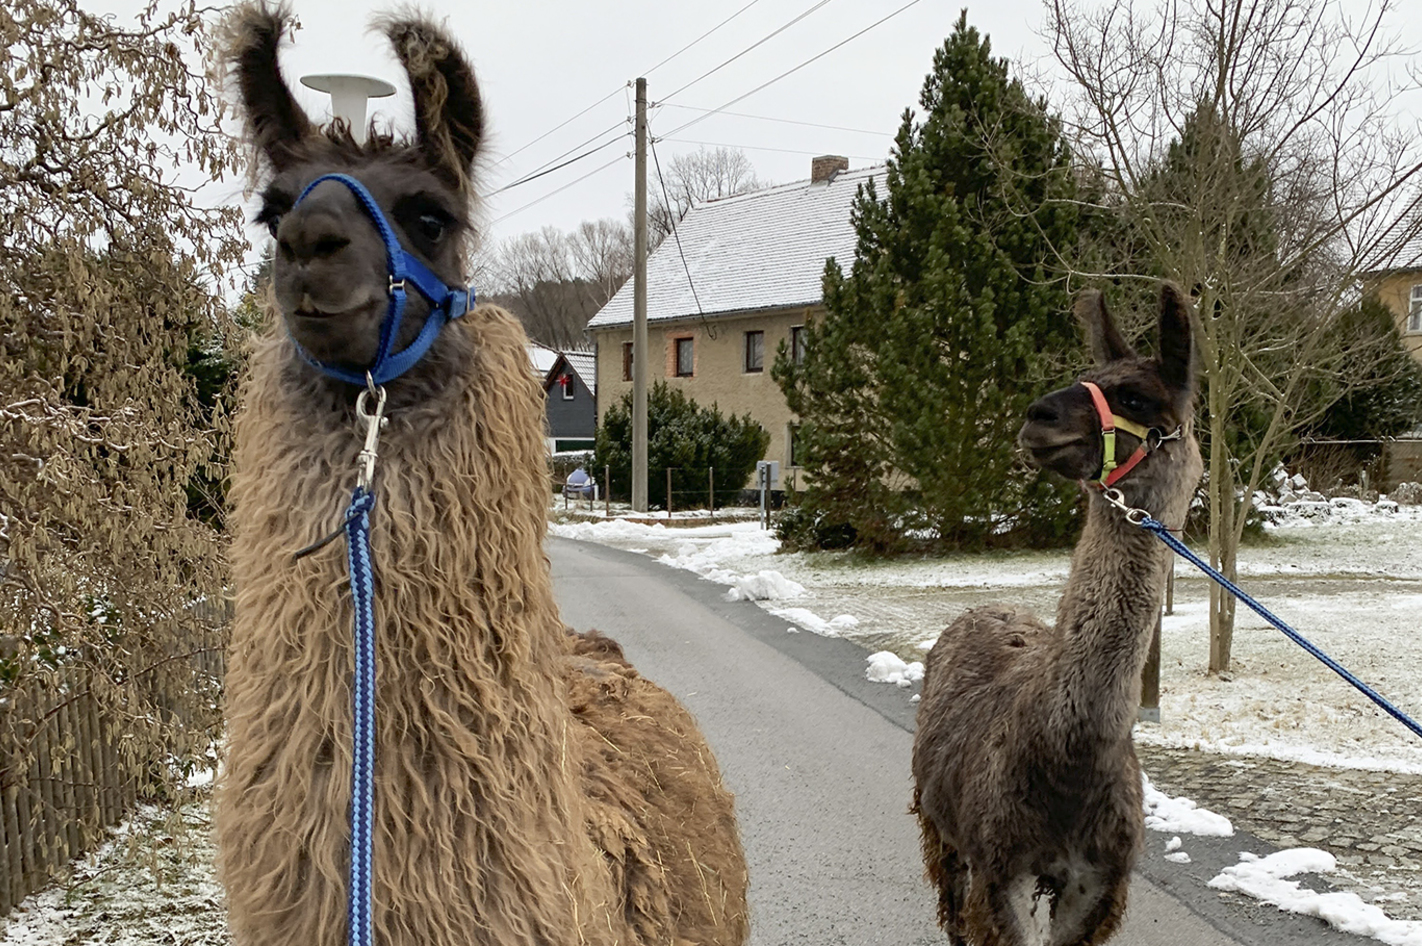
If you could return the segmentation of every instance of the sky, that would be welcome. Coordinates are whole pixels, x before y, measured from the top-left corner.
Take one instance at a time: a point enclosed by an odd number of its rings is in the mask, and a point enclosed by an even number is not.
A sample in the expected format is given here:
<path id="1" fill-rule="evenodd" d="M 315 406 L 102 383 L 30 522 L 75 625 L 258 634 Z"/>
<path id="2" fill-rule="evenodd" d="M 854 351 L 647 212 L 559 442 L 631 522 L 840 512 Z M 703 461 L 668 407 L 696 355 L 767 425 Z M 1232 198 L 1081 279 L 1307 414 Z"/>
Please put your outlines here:
<path id="1" fill-rule="evenodd" d="M 807 179 L 812 155 L 844 154 L 853 168 L 884 162 L 904 109 L 915 105 L 933 57 L 964 8 L 962 0 L 640 0 L 433 0 L 421 8 L 443 20 L 469 56 L 480 82 L 488 118 L 480 215 L 485 246 L 546 226 L 569 230 L 584 220 L 628 217 L 633 186 L 631 80 L 647 76 L 656 155 L 664 169 L 672 156 L 704 146 L 742 148 L 764 184 Z M 404 75 L 380 36 L 367 32 L 371 17 L 393 5 L 379 0 L 291 0 L 302 27 L 281 58 L 286 78 L 311 117 L 324 120 L 331 113 L 329 96 L 299 86 L 301 75 L 334 72 L 370 74 L 397 85 L 397 96 L 371 102 L 371 116 L 405 131 L 414 124 Z M 967 8 L 969 23 L 990 37 L 994 53 L 1038 70 L 1048 61 L 1043 0 L 995 0 Z M 520 178 L 602 145 L 595 154 L 525 184 Z M 91 0 L 86 5 L 130 16 L 140 0 Z M 209 200 L 241 200 L 240 180 L 210 188 Z M 1364 8 L 1375 0 L 1340 0 L 1345 7 Z M 253 227 L 248 234 L 258 245 L 265 235 Z M 744 95 L 720 114 L 704 116 Z"/>
<path id="2" fill-rule="evenodd" d="M 743 149 L 761 182 L 784 183 L 808 178 L 812 155 L 845 154 L 854 168 L 884 162 L 904 108 L 915 104 L 934 55 L 964 7 L 959 0 L 650 0 L 425 1 L 419 7 L 444 21 L 472 61 L 482 89 L 488 122 L 480 213 L 486 244 L 551 225 L 567 231 L 583 220 L 628 216 L 633 188 L 631 81 L 645 75 L 654 108 L 649 123 L 662 167 L 677 154 L 719 144 Z M 404 75 L 381 36 L 368 32 L 371 17 L 394 6 L 378 0 L 292 0 L 301 28 L 282 56 L 283 74 L 312 118 L 329 118 L 330 96 L 299 86 L 302 75 L 336 72 L 372 75 L 397 85 L 397 96 L 370 102 L 371 116 L 407 132 L 414 124 Z M 1040 57 L 1047 49 L 1034 33 L 1041 19 L 1041 0 L 997 0 L 969 13 L 970 22 L 992 36 L 997 55 Z M 606 142 L 597 154 L 531 182 L 500 191 L 521 177 Z M 131 17 L 139 0 L 89 0 L 85 7 Z M 209 190 L 209 200 L 241 200 L 242 181 L 233 180 Z M 749 92 L 741 102 L 682 131 L 681 126 Z M 751 91 L 820 54 L 825 55 L 757 92 Z M 259 244 L 264 234 L 253 227 L 248 235 Z M 710 76 L 700 76 L 745 52 Z"/>
<path id="3" fill-rule="evenodd" d="M 618 139 L 634 110 L 630 81 L 645 75 L 654 110 L 649 123 L 663 169 L 672 156 L 709 144 L 743 148 L 761 180 L 781 183 L 807 178 L 811 156 L 829 153 L 847 155 L 853 168 L 884 161 L 904 108 L 915 103 L 935 50 L 948 35 L 963 5 L 955 0 L 771 0 L 719 0 L 697 3 L 656 0 L 526 0 L 520 3 L 440 3 L 427 8 L 446 21 L 471 59 L 482 86 L 489 122 L 484 180 L 486 234 L 497 240 L 548 225 L 569 229 L 586 219 L 626 216 L 633 185 L 632 138 Z M 367 72 L 402 86 L 400 71 L 380 37 L 365 33 L 370 15 L 383 7 L 363 0 L 298 0 L 296 8 L 303 27 L 283 63 L 291 78 L 312 72 Z M 1041 12 L 1039 0 L 1000 0 L 970 18 L 993 36 L 1000 53 L 1044 49 L 1033 33 Z M 613 142 L 592 156 L 540 179 L 495 193 L 521 177 L 606 142 Z M 846 44 L 727 109 L 756 118 L 705 114 L 847 40 Z M 382 112 L 408 128 L 410 103 L 401 96 L 378 103 Z M 302 97 L 312 114 L 329 109 L 328 97 L 314 92 Z M 705 79 L 695 80 L 763 39 L 760 45 Z M 769 39 L 770 34 L 803 15 L 800 20 Z"/>

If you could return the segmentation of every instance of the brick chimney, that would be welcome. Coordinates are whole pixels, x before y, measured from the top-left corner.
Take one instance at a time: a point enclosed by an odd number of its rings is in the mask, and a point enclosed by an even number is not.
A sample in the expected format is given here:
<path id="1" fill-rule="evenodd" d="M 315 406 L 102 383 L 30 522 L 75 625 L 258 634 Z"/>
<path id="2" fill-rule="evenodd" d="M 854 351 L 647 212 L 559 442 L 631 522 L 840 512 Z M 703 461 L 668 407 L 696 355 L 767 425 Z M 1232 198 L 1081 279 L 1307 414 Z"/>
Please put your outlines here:
<path id="1" fill-rule="evenodd" d="M 829 182 L 840 172 L 849 170 L 849 162 L 847 157 L 834 155 L 826 155 L 813 158 L 811 164 L 811 183 Z"/>

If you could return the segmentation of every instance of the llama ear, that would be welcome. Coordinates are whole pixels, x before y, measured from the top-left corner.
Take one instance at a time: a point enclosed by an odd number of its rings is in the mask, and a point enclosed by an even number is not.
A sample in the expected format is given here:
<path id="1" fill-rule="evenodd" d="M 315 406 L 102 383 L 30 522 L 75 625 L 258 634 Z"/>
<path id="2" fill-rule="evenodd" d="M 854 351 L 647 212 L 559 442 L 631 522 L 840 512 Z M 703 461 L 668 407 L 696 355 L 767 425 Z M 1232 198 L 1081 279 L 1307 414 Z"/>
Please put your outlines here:
<path id="1" fill-rule="evenodd" d="M 425 152 L 434 171 L 466 195 L 470 189 L 470 174 L 483 137 L 484 119 L 482 102 L 472 68 L 455 42 L 427 21 L 413 19 L 385 19 L 376 23 L 390 41 L 407 74 L 413 97 L 419 148 Z"/>
<path id="2" fill-rule="evenodd" d="M 1195 375 L 1195 352 L 1189 301 L 1177 285 L 1166 280 L 1161 287 L 1159 326 L 1159 358 L 1162 379 L 1176 389 L 1188 389 L 1192 386 Z"/>
<path id="3" fill-rule="evenodd" d="M 1075 314 L 1084 326 L 1093 357 L 1100 366 L 1115 360 L 1136 356 L 1136 352 L 1121 336 L 1106 308 L 1102 293 L 1097 290 L 1085 290 L 1078 295 L 1074 307 Z"/>
<path id="4" fill-rule="evenodd" d="M 230 15 L 225 28 L 227 59 L 238 80 L 249 136 L 278 172 L 295 161 L 295 145 L 311 133 L 312 126 L 307 116 L 294 99 L 282 77 L 278 60 L 278 53 L 282 37 L 293 21 L 293 14 L 285 4 L 273 7 L 260 0 L 237 7 Z"/>

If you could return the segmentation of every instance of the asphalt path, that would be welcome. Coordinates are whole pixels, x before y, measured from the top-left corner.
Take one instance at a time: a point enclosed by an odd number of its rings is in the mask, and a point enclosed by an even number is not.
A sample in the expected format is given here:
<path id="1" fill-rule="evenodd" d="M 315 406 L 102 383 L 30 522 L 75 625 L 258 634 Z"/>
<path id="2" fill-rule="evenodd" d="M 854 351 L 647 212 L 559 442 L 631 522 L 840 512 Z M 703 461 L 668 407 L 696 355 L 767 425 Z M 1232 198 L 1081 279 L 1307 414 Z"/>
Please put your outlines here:
<path id="1" fill-rule="evenodd" d="M 787 632 L 787 624 L 752 603 L 726 601 L 722 587 L 658 564 L 647 557 L 588 543 L 550 538 L 547 546 L 563 620 L 577 629 L 597 628 L 617 639 L 639 671 L 677 695 L 697 717 L 736 796 L 738 818 L 750 867 L 753 946 L 917 946 L 947 942 L 933 920 L 933 895 L 922 876 L 916 824 L 908 812 L 914 707 L 907 691 L 864 679 L 864 650 L 845 641 Z M 1186 839 L 1193 862 L 1184 866 L 1163 861 L 1164 837 L 1150 832 L 1148 849 L 1133 879 L 1128 915 L 1113 943 L 1151 946 L 1358 946 L 1367 941 L 1335 933 L 1316 920 L 1289 915 L 1246 899 L 1209 890 L 1204 883 L 1243 851 L 1268 854 L 1271 846 L 1243 834 L 1227 839 Z"/>

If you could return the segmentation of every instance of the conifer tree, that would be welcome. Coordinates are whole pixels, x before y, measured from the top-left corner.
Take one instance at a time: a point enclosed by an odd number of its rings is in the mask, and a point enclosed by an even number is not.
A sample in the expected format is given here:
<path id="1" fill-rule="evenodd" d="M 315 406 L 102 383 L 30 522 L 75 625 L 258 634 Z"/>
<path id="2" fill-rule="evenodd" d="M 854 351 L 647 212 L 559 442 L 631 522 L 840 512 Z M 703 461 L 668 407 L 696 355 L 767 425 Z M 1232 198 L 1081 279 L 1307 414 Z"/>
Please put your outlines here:
<path id="1" fill-rule="evenodd" d="M 1069 289 L 1051 265 L 1075 243 L 1079 226 L 1069 154 L 1054 117 L 1026 91 L 963 15 L 937 54 L 920 96 L 921 115 L 906 110 L 889 162 L 883 198 L 870 181 L 858 195 L 852 215 L 858 238 L 852 271 L 829 260 L 824 285 L 826 313 L 809 327 L 805 355 L 798 363 L 783 349 L 775 373 L 803 424 L 801 440 L 813 482 L 805 501 L 819 519 L 853 526 L 860 544 L 881 549 L 904 547 L 906 536 L 932 536 L 938 545 L 957 547 L 1059 539 L 1068 531 L 1075 505 L 1073 488 L 1050 483 L 1020 463 L 1014 444 L 1027 404 L 1064 375 L 1079 346 L 1069 310 Z"/>

